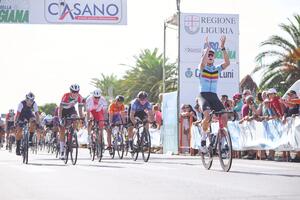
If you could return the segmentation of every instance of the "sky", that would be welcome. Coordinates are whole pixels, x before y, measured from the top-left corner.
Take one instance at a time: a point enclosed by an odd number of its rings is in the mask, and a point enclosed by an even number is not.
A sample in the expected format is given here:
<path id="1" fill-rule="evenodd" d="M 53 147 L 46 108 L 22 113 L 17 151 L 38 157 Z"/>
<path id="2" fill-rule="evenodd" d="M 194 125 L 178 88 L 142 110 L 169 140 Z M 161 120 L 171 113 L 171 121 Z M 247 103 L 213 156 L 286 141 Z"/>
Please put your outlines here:
<path id="1" fill-rule="evenodd" d="M 81 87 L 81 94 L 86 97 L 94 88 L 90 83 L 92 78 L 100 77 L 101 72 L 107 75 L 114 74 L 121 78 L 129 68 L 123 65 L 134 65 L 134 56 L 139 54 L 142 49 L 151 49 L 158 48 L 162 54 L 163 46 L 163 21 L 176 12 L 176 0 L 127 0 L 127 25 L 114 26 L 104 25 L 32 25 L 0 24 L 0 86 L 1 90 L 0 113 L 6 113 L 11 108 L 16 110 L 19 102 L 23 100 L 27 92 L 32 91 L 36 96 L 37 105 L 54 102 L 58 104 L 63 94 L 69 91 L 69 86 L 73 83 L 78 83 Z M 281 23 L 288 23 L 287 18 L 292 18 L 294 14 L 300 12 L 300 0 L 253 0 L 249 1 L 243 0 L 181 0 L 181 12 L 206 13 L 239 14 L 240 20 L 240 35 L 239 40 L 240 52 L 240 77 L 242 78 L 251 72 L 255 66 L 255 57 L 260 51 L 259 44 L 273 34 L 282 35 L 282 30 L 277 26 Z M 167 29 L 167 55 L 171 60 L 175 60 L 177 55 L 177 41 L 176 30 Z M 259 81 L 259 77 L 255 78 Z"/>

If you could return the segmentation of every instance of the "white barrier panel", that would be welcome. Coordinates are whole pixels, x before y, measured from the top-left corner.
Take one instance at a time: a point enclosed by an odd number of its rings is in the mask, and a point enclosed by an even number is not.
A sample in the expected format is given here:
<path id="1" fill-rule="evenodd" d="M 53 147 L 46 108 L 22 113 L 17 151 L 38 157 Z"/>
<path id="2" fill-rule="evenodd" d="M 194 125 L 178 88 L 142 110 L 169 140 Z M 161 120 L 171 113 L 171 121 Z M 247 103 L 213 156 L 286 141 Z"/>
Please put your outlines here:
<path id="1" fill-rule="evenodd" d="M 286 123 L 284 125 L 281 121 L 275 120 L 260 122 L 254 121 L 244 122 L 240 125 L 238 121 L 232 122 L 228 122 L 228 127 L 231 136 L 233 148 L 235 150 L 265 150 L 288 151 L 300 151 L 300 117 L 294 118 L 288 118 Z M 201 132 L 199 127 L 193 126 L 192 128 L 191 147 L 197 149 L 200 147 L 201 137 Z M 218 129 L 218 123 L 212 123 L 212 131 L 215 135 Z"/>

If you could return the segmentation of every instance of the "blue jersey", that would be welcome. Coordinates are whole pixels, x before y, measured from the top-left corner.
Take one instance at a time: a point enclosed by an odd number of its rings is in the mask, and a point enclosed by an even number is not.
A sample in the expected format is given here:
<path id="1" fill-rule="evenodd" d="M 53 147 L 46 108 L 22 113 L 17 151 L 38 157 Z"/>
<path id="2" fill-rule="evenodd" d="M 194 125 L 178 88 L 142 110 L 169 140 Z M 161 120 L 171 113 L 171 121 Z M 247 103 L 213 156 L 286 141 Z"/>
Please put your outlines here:
<path id="1" fill-rule="evenodd" d="M 148 102 L 147 102 L 143 105 L 140 103 L 138 99 L 136 99 L 132 101 L 131 104 L 131 111 L 136 112 L 147 110 L 152 110 L 152 105 Z"/>
<path id="2" fill-rule="evenodd" d="M 200 92 L 208 92 L 217 93 L 217 84 L 220 73 L 222 70 L 223 69 L 221 65 L 217 66 L 213 66 L 215 65 L 211 66 L 205 66 L 200 75 Z"/>

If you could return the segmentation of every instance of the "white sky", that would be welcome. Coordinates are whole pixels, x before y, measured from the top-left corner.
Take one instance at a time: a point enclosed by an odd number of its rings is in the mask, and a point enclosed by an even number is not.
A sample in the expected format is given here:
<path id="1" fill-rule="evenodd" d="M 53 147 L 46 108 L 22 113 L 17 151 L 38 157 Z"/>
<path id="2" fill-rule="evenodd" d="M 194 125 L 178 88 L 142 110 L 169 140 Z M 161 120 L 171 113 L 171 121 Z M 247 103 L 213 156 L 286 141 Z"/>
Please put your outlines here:
<path id="1" fill-rule="evenodd" d="M 16 110 L 19 102 L 24 99 L 26 93 L 32 91 L 36 96 L 36 102 L 40 105 L 53 102 L 58 103 L 64 93 L 69 91 L 68 88 L 71 83 L 78 83 L 81 87 L 81 93 L 84 97 L 94 89 L 90 84 L 91 78 L 100 77 L 100 73 L 109 74 L 114 73 L 120 78 L 127 68 L 119 64 L 134 64 L 133 56 L 138 55 L 141 49 L 149 48 L 150 49 L 159 48 L 162 54 L 163 46 L 163 21 L 176 11 L 176 0 L 127 0 L 128 26 L 78 25 L 0 25 L 0 86 L 1 90 L 0 113 L 6 113 L 11 108 Z M 259 51 L 258 44 L 274 34 L 281 34 L 278 24 L 285 22 L 295 13 L 300 13 L 300 0 L 294 0 L 202 0 L 182 0 L 182 12 L 219 13 L 240 14 L 240 77 L 243 78 L 247 74 L 251 72 L 255 65 L 254 60 Z M 167 56 L 175 61 L 177 55 L 176 32 L 168 29 Z"/>

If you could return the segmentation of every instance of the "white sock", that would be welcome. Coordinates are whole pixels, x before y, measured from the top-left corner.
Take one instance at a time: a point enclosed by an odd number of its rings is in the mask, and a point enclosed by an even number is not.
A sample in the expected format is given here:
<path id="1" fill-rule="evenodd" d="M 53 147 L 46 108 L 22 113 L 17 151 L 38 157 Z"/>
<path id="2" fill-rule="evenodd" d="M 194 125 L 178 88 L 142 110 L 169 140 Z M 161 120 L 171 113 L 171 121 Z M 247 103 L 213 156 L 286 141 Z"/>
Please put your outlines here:
<path id="1" fill-rule="evenodd" d="M 64 142 L 60 141 L 60 153 L 61 155 L 64 150 Z"/>

